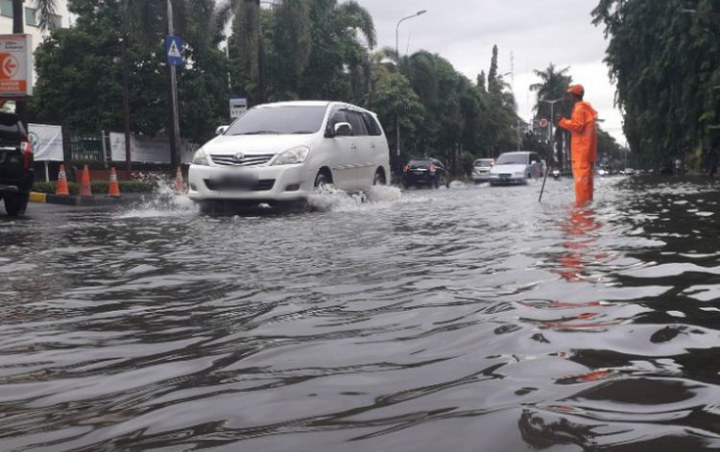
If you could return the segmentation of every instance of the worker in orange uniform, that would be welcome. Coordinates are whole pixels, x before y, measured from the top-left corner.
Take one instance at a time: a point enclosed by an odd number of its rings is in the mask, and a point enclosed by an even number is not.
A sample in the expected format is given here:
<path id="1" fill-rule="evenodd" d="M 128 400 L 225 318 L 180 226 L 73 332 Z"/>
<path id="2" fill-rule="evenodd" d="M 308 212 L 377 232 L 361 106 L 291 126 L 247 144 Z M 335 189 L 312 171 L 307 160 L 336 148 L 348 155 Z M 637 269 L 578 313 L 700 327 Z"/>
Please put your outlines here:
<path id="1" fill-rule="evenodd" d="M 571 140 L 572 168 L 575 186 L 576 205 L 583 205 L 593 201 L 593 176 L 594 166 L 597 156 L 597 144 L 596 123 L 597 113 L 588 102 L 583 101 L 584 89 L 582 85 L 578 84 L 569 87 L 567 91 L 573 98 L 574 103 L 571 119 L 556 117 L 557 126 L 570 131 L 572 135 Z"/>

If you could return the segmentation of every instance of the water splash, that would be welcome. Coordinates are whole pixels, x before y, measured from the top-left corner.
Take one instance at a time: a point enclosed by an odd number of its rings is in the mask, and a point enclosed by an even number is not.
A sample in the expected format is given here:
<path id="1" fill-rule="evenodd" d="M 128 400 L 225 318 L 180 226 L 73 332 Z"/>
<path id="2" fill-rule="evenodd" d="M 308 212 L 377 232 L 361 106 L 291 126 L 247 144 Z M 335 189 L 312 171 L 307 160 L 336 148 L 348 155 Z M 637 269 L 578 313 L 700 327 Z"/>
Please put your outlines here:
<path id="1" fill-rule="evenodd" d="M 198 211 L 196 204 L 188 197 L 186 193 L 175 193 L 172 182 L 160 177 L 156 182 L 157 187 L 155 193 L 142 198 L 138 203 L 134 204 L 132 209 L 121 214 L 119 218 L 138 218 L 167 217 L 181 215 L 195 215 Z"/>
<path id="2" fill-rule="evenodd" d="M 398 187 L 390 186 L 382 186 L 378 185 L 371 188 L 368 192 L 350 193 L 331 187 L 325 187 L 317 193 L 311 195 L 308 199 L 308 204 L 311 209 L 325 212 L 330 211 L 354 211 L 372 208 L 384 208 L 404 199 L 401 191 Z"/>

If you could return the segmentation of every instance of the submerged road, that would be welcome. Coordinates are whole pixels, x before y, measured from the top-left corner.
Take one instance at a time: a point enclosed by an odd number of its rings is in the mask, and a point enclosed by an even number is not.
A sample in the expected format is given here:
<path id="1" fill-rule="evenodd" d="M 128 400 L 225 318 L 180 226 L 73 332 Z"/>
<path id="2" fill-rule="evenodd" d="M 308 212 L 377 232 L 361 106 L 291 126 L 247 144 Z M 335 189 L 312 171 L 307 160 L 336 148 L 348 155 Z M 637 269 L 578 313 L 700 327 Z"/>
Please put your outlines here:
<path id="1" fill-rule="evenodd" d="M 684 451 L 720 448 L 720 253 L 718 246 L 720 187 L 702 179 L 598 178 L 595 203 L 588 209 L 573 208 L 571 180 L 548 180 L 542 204 L 537 202 L 540 180 L 517 188 L 453 183 L 449 189 L 403 191 L 389 186 L 374 191 L 366 202 L 337 192 L 313 198 L 311 211 L 284 212 L 262 209 L 226 216 L 202 216 L 184 196 L 111 207 L 71 207 L 30 204 L 26 218 L 0 218 L 0 451 L 38 451 L 409 451 L 627 450 Z"/>

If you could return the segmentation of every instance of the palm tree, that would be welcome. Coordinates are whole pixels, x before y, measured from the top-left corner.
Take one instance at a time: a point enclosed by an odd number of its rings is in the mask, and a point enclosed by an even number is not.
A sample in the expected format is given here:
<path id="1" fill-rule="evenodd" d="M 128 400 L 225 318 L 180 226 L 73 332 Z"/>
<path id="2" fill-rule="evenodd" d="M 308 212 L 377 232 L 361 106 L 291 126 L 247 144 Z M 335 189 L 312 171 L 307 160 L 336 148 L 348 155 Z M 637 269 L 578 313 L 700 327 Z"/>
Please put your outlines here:
<path id="1" fill-rule="evenodd" d="M 572 81 L 572 77 L 566 74 L 570 68 L 566 67 L 558 70 L 553 63 L 550 63 L 547 69 L 543 71 L 537 70 L 532 71 L 541 79 L 541 82 L 530 85 L 530 91 L 537 91 L 537 101 L 535 108 L 538 116 L 550 118 L 550 107 L 548 103 L 541 101 L 563 98 L 569 85 Z"/>

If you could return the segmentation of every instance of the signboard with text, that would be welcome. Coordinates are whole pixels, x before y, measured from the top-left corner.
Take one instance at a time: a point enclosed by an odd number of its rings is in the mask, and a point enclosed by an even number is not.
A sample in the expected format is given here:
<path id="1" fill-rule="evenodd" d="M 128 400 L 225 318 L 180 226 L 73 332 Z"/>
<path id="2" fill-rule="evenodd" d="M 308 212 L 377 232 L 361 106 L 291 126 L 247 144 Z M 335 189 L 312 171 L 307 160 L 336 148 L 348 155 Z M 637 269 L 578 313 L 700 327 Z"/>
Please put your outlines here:
<path id="1" fill-rule="evenodd" d="M 11 34 L 7 35 L 0 35 L 0 98 L 22 98 L 32 95 L 32 47 L 31 36 L 27 34 Z"/>
<path id="2" fill-rule="evenodd" d="M 229 99 L 230 115 L 230 119 L 235 119 L 239 117 L 247 111 L 247 98 L 234 97 Z"/>

